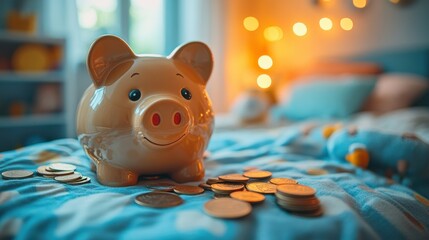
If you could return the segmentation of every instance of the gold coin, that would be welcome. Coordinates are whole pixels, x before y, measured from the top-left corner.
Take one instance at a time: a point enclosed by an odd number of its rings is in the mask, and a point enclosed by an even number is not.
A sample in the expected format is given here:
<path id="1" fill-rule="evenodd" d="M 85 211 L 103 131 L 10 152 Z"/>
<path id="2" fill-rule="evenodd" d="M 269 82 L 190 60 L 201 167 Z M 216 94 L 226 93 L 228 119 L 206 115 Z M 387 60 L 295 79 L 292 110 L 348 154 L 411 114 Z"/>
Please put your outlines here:
<path id="1" fill-rule="evenodd" d="M 323 215 L 323 210 L 322 208 L 318 208 L 317 210 L 309 212 L 291 212 L 293 213 L 300 216 L 305 217 L 318 217 L 322 215 Z"/>
<path id="2" fill-rule="evenodd" d="M 195 195 L 200 194 L 204 192 L 204 189 L 200 187 L 196 186 L 186 185 L 176 185 L 174 188 L 174 192 L 181 194 L 191 195 Z"/>
<path id="3" fill-rule="evenodd" d="M 252 209 L 251 205 L 249 203 L 234 199 L 228 198 L 220 198 L 218 199 L 211 200 L 205 203 L 204 208 L 205 211 L 208 215 L 219 218 L 224 218 L 228 219 L 239 218 L 246 216 L 251 213 Z"/>
<path id="4" fill-rule="evenodd" d="M 310 211 L 314 211 L 320 208 L 320 205 L 297 205 L 289 204 L 278 200 L 276 201 L 279 206 L 287 210 L 292 211 L 303 212 Z"/>
<path id="5" fill-rule="evenodd" d="M 316 193 L 315 189 L 312 188 L 308 186 L 297 184 L 295 185 L 290 184 L 286 185 L 278 185 L 277 190 L 277 192 L 283 195 L 299 197 L 308 197 L 312 196 Z"/>
<path id="6" fill-rule="evenodd" d="M 76 170 L 76 166 L 70 164 L 64 163 L 53 163 L 49 165 L 49 168 L 54 171 L 74 171 Z"/>
<path id="7" fill-rule="evenodd" d="M 246 166 L 248 167 L 244 167 L 243 170 L 245 172 L 252 171 L 256 171 L 260 170 L 256 167 L 252 166 Z"/>
<path id="8" fill-rule="evenodd" d="M 294 205 L 319 205 L 320 203 L 320 201 L 315 197 L 304 197 L 306 198 L 300 197 L 293 197 L 287 196 L 280 194 L 278 192 L 274 194 L 276 195 L 277 200 Z"/>
<path id="9" fill-rule="evenodd" d="M 307 174 L 312 175 L 324 175 L 328 174 L 328 171 L 325 170 L 320 168 L 312 168 L 314 169 L 309 169 L 307 170 Z"/>
<path id="10" fill-rule="evenodd" d="M 84 184 L 90 182 L 91 179 L 88 177 L 85 176 L 83 177 L 82 178 L 75 181 L 69 182 L 66 183 L 68 184 L 75 185 L 79 185 Z"/>
<path id="11" fill-rule="evenodd" d="M 248 171 L 243 174 L 246 177 L 256 179 L 262 179 L 267 178 L 272 176 L 272 173 L 268 171 L 254 170 L 250 171 Z"/>
<path id="12" fill-rule="evenodd" d="M 173 192 L 174 190 L 175 184 L 168 182 L 148 182 L 144 185 L 148 188 L 152 190 L 168 192 Z"/>
<path id="13" fill-rule="evenodd" d="M 210 185 L 217 183 L 221 183 L 226 181 L 220 180 L 220 179 L 216 177 L 217 178 L 211 178 L 207 179 L 206 183 Z"/>
<path id="14" fill-rule="evenodd" d="M 228 194 L 221 194 L 215 193 L 213 196 L 214 199 L 223 198 L 230 198 L 230 195 Z"/>
<path id="15" fill-rule="evenodd" d="M 34 173 L 32 171 L 24 170 L 11 170 L 3 172 L 2 173 L 2 177 L 5 179 L 20 179 L 25 178 L 32 177 Z"/>
<path id="16" fill-rule="evenodd" d="M 234 191 L 238 191 L 243 189 L 245 185 L 241 184 L 221 183 L 215 183 L 217 184 L 212 184 L 211 187 L 214 192 L 221 194 L 225 194 L 230 193 Z"/>
<path id="17" fill-rule="evenodd" d="M 56 181 L 63 182 L 67 183 L 68 182 L 76 181 L 82 178 L 82 175 L 80 173 L 76 172 L 75 173 L 68 175 L 61 176 L 57 176 L 54 178 Z"/>
<path id="18" fill-rule="evenodd" d="M 230 194 L 231 198 L 251 203 L 257 203 L 261 202 L 265 200 L 265 196 L 259 193 L 246 191 L 235 191 Z"/>
<path id="19" fill-rule="evenodd" d="M 247 190 L 254 192 L 268 194 L 275 193 L 276 191 L 277 185 L 271 184 L 272 183 L 258 182 L 253 182 L 246 185 Z"/>
<path id="20" fill-rule="evenodd" d="M 227 182 L 237 182 L 244 183 L 248 181 L 249 179 L 249 178 L 244 176 L 241 174 L 229 174 L 225 175 L 219 176 L 219 179 L 223 180 Z"/>
<path id="21" fill-rule="evenodd" d="M 277 185 L 292 184 L 297 184 L 298 182 L 296 180 L 288 178 L 272 178 L 271 180 L 270 178 L 270 183 Z"/>
<path id="22" fill-rule="evenodd" d="M 135 201 L 138 205 L 156 208 L 164 208 L 171 207 L 179 205 L 183 203 L 183 199 L 179 196 L 175 194 L 171 193 L 155 191 L 156 192 L 152 192 L 141 194 L 137 196 L 136 195 Z"/>
<path id="23" fill-rule="evenodd" d="M 200 183 L 199 186 L 200 187 L 206 190 L 211 190 L 211 186 L 208 184 L 204 183 Z"/>
<path id="24" fill-rule="evenodd" d="M 72 174 L 75 172 L 73 171 L 48 171 L 49 166 L 40 166 L 37 168 L 37 172 L 41 175 L 48 176 L 59 176 Z"/>

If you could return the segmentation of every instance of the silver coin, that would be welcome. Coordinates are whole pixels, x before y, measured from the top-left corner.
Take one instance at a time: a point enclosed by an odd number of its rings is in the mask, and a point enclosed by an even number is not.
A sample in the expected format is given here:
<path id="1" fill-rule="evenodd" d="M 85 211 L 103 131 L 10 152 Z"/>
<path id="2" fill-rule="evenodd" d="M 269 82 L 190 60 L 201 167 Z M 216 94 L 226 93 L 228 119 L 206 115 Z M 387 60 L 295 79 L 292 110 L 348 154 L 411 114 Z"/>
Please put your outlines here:
<path id="1" fill-rule="evenodd" d="M 72 174 L 75 172 L 73 171 L 49 171 L 49 166 L 40 166 L 37 168 L 37 172 L 41 175 L 46 176 L 59 176 Z"/>
<path id="2" fill-rule="evenodd" d="M 144 206 L 156 208 L 164 208 L 171 207 L 179 205 L 183 203 L 183 199 L 179 196 L 175 194 L 166 192 L 159 192 L 155 191 L 157 192 L 152 192 L 141 194 L 137 196 L 136 195 L 135 202 L 138 204 Z"/>
<path id="3" fill-rule="evenodd" d="M 67 184 L 74 185 L 78 185 L 87 183 L 91 181 L 91 178 L 86 176 L 83 176 L 82 178 L 75 181 L 69 182 L 67 182 Z"/>
<path id="4" fill-rule="evenodd" d="M 49 165 L 49 169 L 53 171 L 74 171 L 76 170 L 76 166 L 70 164 L 64 163 L 53 163 Z"/>
<path id="5" fill-rule="evenodd" d="M 32 177 L 34 173 L 32 171 L 24 170 L 11 170 L 3 172 L 2 173 L 2 177 L 5 179 L 20 179 L 25 178 Z"/>
<path id="6" fill-rule="evenodd" d="M 57 176 L 54 178 L 56 181 L 63 182 L 70 182 L 75 181 L 82 178 L 82 175 L 80 173 L 76 172 L 73 174 L 61 176 Z"/>

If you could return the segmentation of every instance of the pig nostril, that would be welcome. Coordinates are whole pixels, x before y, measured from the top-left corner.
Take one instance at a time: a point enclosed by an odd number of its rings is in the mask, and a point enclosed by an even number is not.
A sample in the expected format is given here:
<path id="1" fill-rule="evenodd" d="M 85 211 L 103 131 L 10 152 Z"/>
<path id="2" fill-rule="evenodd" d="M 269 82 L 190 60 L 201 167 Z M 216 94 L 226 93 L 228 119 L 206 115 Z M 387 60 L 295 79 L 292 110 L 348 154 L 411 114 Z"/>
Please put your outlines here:
<path id="1" fill-rule="evenodd" d="M 157 113 L 156 113 L 152 115 L 152 123 L 154 126 L 158 126 L 160 124 L 161 120 L 160 115 Z"/>
<path id="2" fill-rule="evenodd" d="M 174 119 L 173 119 L 175 124 L 178 125 L 181 123 L 181 114 L 178 112 L 177 111 L 174 115 Z"/>

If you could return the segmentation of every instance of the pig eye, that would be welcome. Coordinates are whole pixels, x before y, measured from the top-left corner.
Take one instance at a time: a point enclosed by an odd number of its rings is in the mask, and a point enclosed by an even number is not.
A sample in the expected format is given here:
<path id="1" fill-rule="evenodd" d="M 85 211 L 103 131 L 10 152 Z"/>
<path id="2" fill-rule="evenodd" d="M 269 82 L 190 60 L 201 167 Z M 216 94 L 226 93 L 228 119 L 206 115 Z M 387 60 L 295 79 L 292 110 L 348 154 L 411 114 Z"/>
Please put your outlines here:
<path id="1" fill-rule="evenodd" d="M 131 101 L 135 101 L 139 100 L 141 96 L 141 92 L 137 89 L 133 89 L 129 92 L 128 96 Z"/>
<path id="2" fill-rule="evenodd" d="M 192 94 L 191 93 L 188 89 L 184 88 L 181 89 L 181 94 L 186 100 L 190 100 L 192 98 Z"/>

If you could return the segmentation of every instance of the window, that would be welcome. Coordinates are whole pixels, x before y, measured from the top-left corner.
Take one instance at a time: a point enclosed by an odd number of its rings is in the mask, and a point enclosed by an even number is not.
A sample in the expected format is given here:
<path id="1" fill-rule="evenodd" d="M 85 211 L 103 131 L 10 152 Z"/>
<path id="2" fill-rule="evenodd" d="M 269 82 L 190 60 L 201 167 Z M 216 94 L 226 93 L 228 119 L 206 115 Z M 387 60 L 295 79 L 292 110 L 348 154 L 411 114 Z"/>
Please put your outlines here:
<path id="1" fill-rule="evenodd" d="M 164 54 L 165 50 L 165 40 L 164 5 L 164 0 L 131 0 L 130 5 L 129 43 L 134 51 L 139 54 Z"/>
<path id="2" fill-rule="evenodd" d="M 78 16 L 79 27 L 81 31 L 82 42 L 87 49 L 92 42 L 100 36 L 106 34 L 115 34 L 126 40 L 136 54 L 164 54 L 165 45 L 164 0 L 127 0 L 123 1 L 115 0 L 76 0 Z"/>

